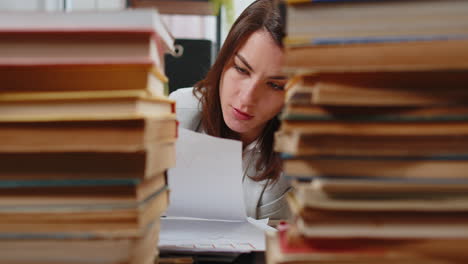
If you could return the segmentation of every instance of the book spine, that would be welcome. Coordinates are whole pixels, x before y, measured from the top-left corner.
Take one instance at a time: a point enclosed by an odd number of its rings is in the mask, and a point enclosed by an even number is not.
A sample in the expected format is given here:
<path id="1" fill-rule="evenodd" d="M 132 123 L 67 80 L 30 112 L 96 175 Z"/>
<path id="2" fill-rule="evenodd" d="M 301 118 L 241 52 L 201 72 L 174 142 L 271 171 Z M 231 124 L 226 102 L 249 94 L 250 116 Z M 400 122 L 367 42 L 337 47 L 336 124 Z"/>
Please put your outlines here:
<path id="1" fill-rule="evenodd" d="M 390 43 L 413 42 L 431 41 L 458 40 L 468 40 L 468 35 L 430 35 L 428 36 L 387 36 L 365 37 L 355 37 L 333 38 L 321 38 L 311 39 L 310 44 L 313 45 L 340 45 L 363 44 L 369 44 Z"/>
<path id="2" fill-rule="evenodd" d="M 59 179 L 23 180 L 0 180 L 0 189 L 7 188 L 20 188 L 33 187 L 37 188 L 56 187 L 64 187 L 93 186 L 91 187 L 100 186 L 135 186 L 141 182 L 141 179 L 132 178 L 127 179 Z"/>
<path id="3" fill-rule="evenodd" d="M 317 156 L 312 155 L 310 156 L 298 156 L 286 153 L 281 153 L 280 156 L 283 160 L 338 160 L 349 160 L 372 161 L 468 161 L 468 154 L 449 154 L 437 155 L 415 156 L 347 156 L 343 155 L 339 156 L 327 156 L 329 155 Z"/>
<path id="4" fill-rule="evenodd" d="M 436 116 L 416 116 L 393 115 L 365 115 L 343 116 L 325 115 L 316 114 L 318 115 L 302 114 L 286 114 L 280 117 L 282 120 L 299 121 L 332 121 L 355 122 L 360 122 L 364 121 L 371 122 L 447 122 L 464 121 L 468 121 L 468 116 L 463 114 L 444 115 Z"/>

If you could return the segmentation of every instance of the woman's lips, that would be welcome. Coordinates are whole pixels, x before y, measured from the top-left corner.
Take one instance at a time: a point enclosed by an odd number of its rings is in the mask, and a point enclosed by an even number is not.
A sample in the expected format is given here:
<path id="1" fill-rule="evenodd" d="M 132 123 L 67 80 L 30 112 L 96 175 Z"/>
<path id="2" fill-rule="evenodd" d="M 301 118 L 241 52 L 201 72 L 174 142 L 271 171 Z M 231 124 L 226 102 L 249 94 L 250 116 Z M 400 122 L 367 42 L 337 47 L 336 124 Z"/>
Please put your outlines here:
<path id="1" fill-rule="evenodd" d="M 239 110 L 239 109 L 233 107 L 233 113 L 235 118 L 239 120 L 249 120 L 253 118 L 254 116 L 248 114 Z"/>

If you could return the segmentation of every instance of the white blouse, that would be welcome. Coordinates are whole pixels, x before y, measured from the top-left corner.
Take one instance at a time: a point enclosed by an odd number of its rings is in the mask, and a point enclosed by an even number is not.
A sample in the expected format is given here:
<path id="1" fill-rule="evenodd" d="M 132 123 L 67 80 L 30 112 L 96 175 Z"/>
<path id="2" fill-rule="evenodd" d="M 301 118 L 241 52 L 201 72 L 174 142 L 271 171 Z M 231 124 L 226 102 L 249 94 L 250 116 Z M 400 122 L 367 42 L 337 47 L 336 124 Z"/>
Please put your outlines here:
<path id="1" fill-rule="evenodd" d="M 286 194 L 292 187 L 282 174 L 276 183 L 271 184 L 269 179 L 261 181 L 254 181 L 248 176 L 254 176 L 258 174 L 256 167 L 256 162 L 260 156 L 260 151 L 257 147 L 257 141 L 254 141 L 243 149 L 243 176 L 242 180 L 244 200 L 245 203 L 247 216 L 259 219 L 267 218 L 274 219 L 288 219 L 290 214 L 286 199 Z M 201 110 L 198 99 L 193 94 L 193 88 L 181 88 L 170 94 L 170 98 L 176 101 L 176 111 L 179 125 L 184 128 L 199 132 L 203 132 L 201 125 Z"/>

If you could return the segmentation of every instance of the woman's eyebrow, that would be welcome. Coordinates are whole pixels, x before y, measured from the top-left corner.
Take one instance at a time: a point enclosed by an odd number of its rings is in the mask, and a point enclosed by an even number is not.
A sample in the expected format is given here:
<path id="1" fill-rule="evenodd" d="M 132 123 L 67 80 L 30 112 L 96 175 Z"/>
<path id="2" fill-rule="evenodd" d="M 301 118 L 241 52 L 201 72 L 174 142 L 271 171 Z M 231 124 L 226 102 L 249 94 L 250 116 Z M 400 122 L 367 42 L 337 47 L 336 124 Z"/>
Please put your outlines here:
<path id="1" fill-rule="evenodd" d="M 252 68 L 244 57 L 238 53 L 235 53 L 235 55 L 250 71 L 254 72 L 253 68 Z M 279 75 L 277 76 L 272 76 L 268 77 L 268 79 L 281 80 L 285 80 L 289 79 L 285 76 L 281 76 Z"/>
<path id="2" fill-rule="evenodd" d="M 271 76 L 269 77 L 268 78 L 268 79 L 281 80 L 285 80 L 289 79 L 285 76 Z"/>
<path id="3" fill-rule="evenodd" d="M 242 61 L 242 62 L 250 71 L 254 72 L 253 68 L 252 68 L 244 57 L 238 53 L 235 53 L 235 55 L 238 59 Z"/>

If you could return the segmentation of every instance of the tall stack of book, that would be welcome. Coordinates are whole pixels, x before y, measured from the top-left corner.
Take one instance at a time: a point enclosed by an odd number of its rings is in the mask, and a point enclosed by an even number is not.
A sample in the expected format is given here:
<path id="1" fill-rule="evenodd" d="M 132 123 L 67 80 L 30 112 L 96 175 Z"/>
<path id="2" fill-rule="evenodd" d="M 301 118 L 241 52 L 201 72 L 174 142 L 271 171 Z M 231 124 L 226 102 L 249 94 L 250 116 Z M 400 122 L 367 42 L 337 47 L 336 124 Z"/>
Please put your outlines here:
<path id="1" fill-rule="evenodd" d="M 157 12 L 152 10 L 130 10 L 118 12 L 88 13 L 5 13 L 0 16 L 0 263 L 59 263 L 88 264 L 154 263 L 157 252 L 160 216 L 169 204 L 166 171 L 175 164 L 175 142 L 177 135 L 174 102 L 167 98 L 167 80 L 164 74 L 164 53 L 173 50 L 173 38 L 163 25 Z"/>
<path id="2" fill-rule="evenodd" d="M 287 100 L 282 115 L 282 125 L 276 135 L 275 148 L 282 153 L 285 176 L 292 180 L 295 190 L 288 199 L 294 218 L 278 232 L 267 236 L 267 263 L 465 263 L 468 258 L 468 83 L 468 1 L 450 0 L 321 1 L 286 1 L 287 26 L 285 71 L 293 76 L 287 91 Z"/>

